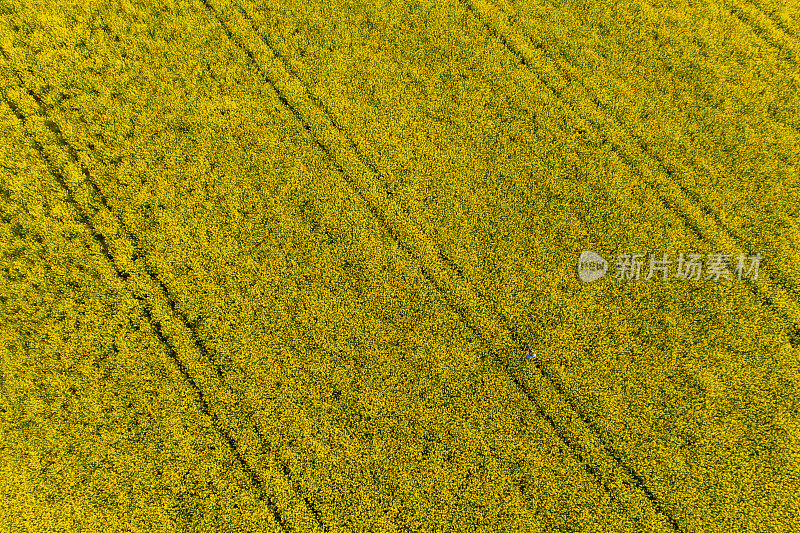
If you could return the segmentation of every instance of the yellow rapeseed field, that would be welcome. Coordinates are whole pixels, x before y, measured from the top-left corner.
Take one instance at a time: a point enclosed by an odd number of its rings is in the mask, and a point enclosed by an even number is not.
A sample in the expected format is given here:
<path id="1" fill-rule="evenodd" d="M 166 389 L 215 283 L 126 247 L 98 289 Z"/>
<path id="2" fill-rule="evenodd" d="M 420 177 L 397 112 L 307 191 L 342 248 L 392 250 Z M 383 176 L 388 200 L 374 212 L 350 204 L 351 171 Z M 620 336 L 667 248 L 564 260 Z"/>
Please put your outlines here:
<path id="1" fill-rule="evenodd" d="M 775 0 L 672 1 L 498 0 L 0 0 L 0 532 L 792 532 L 800 526 L 800 3 Z"/>

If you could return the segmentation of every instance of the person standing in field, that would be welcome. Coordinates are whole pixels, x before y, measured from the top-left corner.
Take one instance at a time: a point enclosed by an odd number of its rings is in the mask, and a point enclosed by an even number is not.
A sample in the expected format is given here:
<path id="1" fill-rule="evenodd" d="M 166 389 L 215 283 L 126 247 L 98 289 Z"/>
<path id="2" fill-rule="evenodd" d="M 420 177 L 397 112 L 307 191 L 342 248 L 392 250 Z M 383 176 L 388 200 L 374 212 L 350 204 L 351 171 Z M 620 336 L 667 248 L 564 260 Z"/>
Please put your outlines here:
<path id="1" fill-rule="evenodd" d="M 532 350 L 529 344 L 528 343 L 527 348 L 527 349 L 524 355 L 529 360 L 536 358 L 536 353 L 532 351 Z"/>

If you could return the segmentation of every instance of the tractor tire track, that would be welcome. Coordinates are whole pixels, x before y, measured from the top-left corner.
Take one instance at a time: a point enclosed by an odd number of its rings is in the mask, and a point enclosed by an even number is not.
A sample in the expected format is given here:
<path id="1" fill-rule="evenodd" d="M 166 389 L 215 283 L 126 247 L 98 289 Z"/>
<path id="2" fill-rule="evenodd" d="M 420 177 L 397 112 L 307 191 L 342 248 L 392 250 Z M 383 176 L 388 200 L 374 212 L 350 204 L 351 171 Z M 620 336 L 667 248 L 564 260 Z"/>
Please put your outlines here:
<path id="1" fill-rule="evenodd" d="M 569 73 L 543 44 L 537 43 L 527 33 L 523 36 L 535 47 L 542 50 L 553 62 L 568 82 L 575 81 L 584 89 L 589 96 L 590 101 L 608 117 L 623 128 L 628 137 L 634 139 L 641 151 L 651 157 L 667 175 L 694 204 L 700 208 L 704 214 L 712 218 L 718 227 L 726 233 L 749 256 L 754 256 L 753 251 L 746 239 L 723 221 L 719 213 L 706 203 L 697 192 L 682 185 L 678 180 L 677 174 L 686 174 L 664 160 L 662 156 L 657 153 L 638 135 L 629 128 L 616 114 L 600 101 L 595 92 L 578 78 Z M 775 304 L 770 295 L 757 293 L 758 286 L 748 285 L 751 291 L 762 303 L 793 323 L 793 328 L 789 333 L 791 344 L 796 347 L 800 345 L 800 325 Z M 771 278 L 787 293 L 795 304 L 800 303 L 800 285 L 793 282 L 781 271 L 767 265 L 761 270 L 770 274 Z M 703 234 L 698 225 L 694 223 L 689 224 L 683 215 L 670 207 L 687 226 L 702 240 L 713 243 L 714 241 Z M 615 151 L 629 167 L 636 169 L 635 163 L 619 150 Z M 559 98 L 563 98 L 560 90 L 541 80 Z M 503 7 L 495 6 L 505 16 L 510 18 L 517 15 L 509 14 Z M 603 126 L 590 119 L 586 118 L 599 132 Z M 569 63 L 569 58 L 562 56 Z"/>
<path id="2" fill-rule="evenodd" d="M 281 101 L 294 115 L 303 126 L 319 148 L 333 164 L 349 185 L 363 200 L 374 217 L 379 220 L 393 240 L 412 258 L 419 257 L 412 248 L 404 243 L 396 228 L 375 204 L 364 193 L 364 188 L 357 183 L 336 157 L 334 149 L 314 131 L 310 123 L 290 100 L 285 93 L 264 69 L 251 50 L 238 38 L 234 36 L 232 30 L 220 15 L 220 10 L 211 5 L 208 0 L 200 0 L 215 16 L 230 39 L 242 49 L 261 72 L 265 79 L 273 88 Z M 474 335 L 486 344 L 493 359 L 506 370 L 508 376 L 526 395 L 536 406 L 538 410 L 562 441 L 574 450 L 575 455 L 587 470 L 610 495 L 616 499 L 619 497 L 612 485 L 595 466 L 591 465 L 587 459 L 588 455 L 581 444 L 575 439 L 567 436 L 567 432 L 557 424 L 552 416 L 547 414 L 529 388 L 523 384 L 510 368 L 504 359 L 492 348 L 492 344 L 481 332 L 481 327 L 475 325 L 468 312 L 453 297 L 452 292 L 436 280 L 436 276 L 423 265 L 424 261 L 419 264 L 424 276 L 442 295 L 450 307 L 460 316 L 462 321 L 471 329 Z M 611 455 L 610 465 L 611 476 L 622 476 L 620 483 L 629 487 L 636 487 L 658 512 L 665 516 L 672 530 L 681 531 L 678 525 L 656 500 L 652 492 L 643 484 L 641 476 L 637 474 L 631 475 L 632 469 L 626 465 L 622 465 L 622 459 L 605 446 L 601 446 L 606 453 Z M 353 144 L 352 138 L 328 113 L 324 104 L 320 105 L 321 100 L 313 95 L 306 84 L 294 74 L 294 69 L 289 70 L 284 66 L 284 79 L 289 77 L 290 89 L 297 95 L 303 92 L 320 114 L 325 115 L 325 120 L 332 124 L 339 134 Z M 374 174 L 382 176 L 373 163 L 364 159 L 359 150 L 349 149 L 354 152 L 360 163 Z M 435 246 L 438 261 L 446 263 L 459 273 L 459 277 L 464 278 L 462 269 L 458 268 L 453 262 L 444 256 L 438 246 Z M 279 55 L 262 36 L 262 40 L 269 49 L 267 54 L 285 64 L 287 60 Z M 550 382 L 557 394 L 564 394 L 564 389 L 554 382 L 549 373 L 542 373 L 543 377 Z M 239 7 L 239 14 L 251 27 L 254 32 L 259 35 L 250 17 Z M 596 431 L 598 427 L 583 415 L 582 420 L 585 428 Z M 605 441 L 601 436 L 594 435 L 598 440 Z M 403 224 L 406 228 L 412 224 Z M 511 331 L 512 337 L 517 335 Z M 575 425 L 580 423 L 574 419 Z M 568 402 L 574 404 L 574 399 Z"/>
<path id="3" fill-rule="evenodd" d="M 715 225 L 724 231 L 728 241 L 733 241 L 751 257 L 752 250 L 738 233 L 727 227 L 716 212 L 706 205 L 696 193 L 684 186 L 675 179 L 676 171 L 670 168 L 662 158 L 651 151 L 646 143 L 639 137 L 638 142 L 639 148 L 657 162 L 659 167 L 669 179 L 669 186 L 679 189 L 668 197 L 657 191 L 663 187 L 659 180 L 648 180 L 643 173 L 643 167 L 634 160 L 617 142 L 610 140 L 611 148 L 629 168 L 635 171 L 638 176 L 655 186 L 657 197 L 667 209 L 671 211 L 702 241 L 717 243 L 708 234 L 716 233 L 715 228 L 698 213 L 693 215 L 691 211 L 700 212 L 713 219 Z M 774 294 L 774 290 L 761 280 L 762 284 L 748 284 L 748 288 L 759 301 L 791 324 L 789 338 L 794 347 L 800 346 L 800 306 L 790 297 L 785 294 Z M 525 53 L 516 42 L 512 43 L 504 32 L 499 30 L 485 20 L 490 9 L 480 0 L 460 0 L 488 29 L 516 55 L 522 64 L 534 71 Z M 795 287 L 781 272 L 767 265 L 762 271 L 769 273 L 771 277 L 784 291 L 800 299 L 800 289 Z M 542 82 L 557 98 L 562 99 L 563 92 L 539 77 Z M 602 125 L 590 118 L 584 119 L 599 132 L 603 131 Z M 602 103 L 594 96 L 591 101 L 602 108 Z M 474 4 L 480 2 L 484 9 L 477 9 Z M 534 44 L 535 48 L 544 50 L 544 45 Z M 603 139 L 607 138 L 605 134 L 599 133 Z M 690 198 L 690 203 L 681 198 Z"/>
<path id="4" fill-rule="evenodd" d="M 763 4 L 762 0 L 747 0 L 749 3 L 761 12 L 772 21 L 775 26 L 781 29 L 787 36 L 796 41 L 800 41 L 800 36 L 799 38 L 796 30 L 789 26 L 782 18 L 777 15 L 777 11 L 774 9 L 770 9 Z"/>
<path id="5" fill-rule="evenodd" d="M 236 441 L 230 434 L 211 407 L 202 390 L 195 381 L 175 350 L 174 345 L 163 332 L 160 321 L 153 316 L 154 304 L 146 298 L 132 290 L 131 295 L 139 302 L 144 316 L 153 328 L 153 332 L 166 349 L 168 354 L 185 380 L 197 397 L 201 412 L 213 422 L 214 427 L 229 447 L 233 455 L 258 492 L 259 499 L 266 502 L 275 521 L 286 531 L 291 531 L 274 502 L 265 493 L 262 481 L 243 456 Z M 50 173 L 68 195 L 68 202 L 74 211 L 77 220 L 89 229 L 102 254 L 112 266 L 118 277 L 127 283 L 131 276 L 130 272 L 118 265 L 103 234 L 98 231 L 75 198 L 73 190 L 67 185 L 65 177 L 53 164 L 41 143 L 37 139 L 32 139 L 32 144 L 41 158 L 46 164 Z M 1 90 L 0 96 L 18 119 L 24 124 L 29 121 L 15 103 Z"/>
<path id="6" fill-rule="evenodd" d="M 778 32 L 773 28 L 768 27 L 767 23 L 763 24 L 755 20 L 758 12 L 771 22 L 782 32 L 787 36 L 797 40 L 796 36 L 792 35 L 785 24 L 777 21 L 769 15 L 764 13 L 757 5 L 751 2 L 751 8 L 749 9 L 740 5 L 735 5 L 725 1 L 721 0 L 721 4 L 736 18 L 744 25 L 750 28 L 750 31 L 764 42 L 779 52 L 785 61 L 797 67 L 800 63 L 796 47 L 790 47 L 776 38 L 773 34 Z"/>
<path id="7" fill-rule="evenodd" d="M 311 92 L 307 84 L 301 79 L 299 79 L 307 95 L 328 117 L 341 134 L 346 137 L 351 148 L 375 174 L 383 177 L 383 174 L 377 169 L 375 164 L 360 151 L 350 135 L 341 126 L 324 103 Z M 697 234 L 702 239 L 704 239 L 703 233 L 690 217 L 678 210 L 676 206 L 662 197 L 661 200 L 667 208 L 678 214 L 685 224 Z M 273 55 L 279 58 L 284 64 L 284 68 L 288 71 L 296 78 L 301 78 L 298 74 L 288 61 L 286 57 L 278 52 L 272 44 L 262 34 L 261 37 L 272 50 Z M 643 478 L 626 465 L 629 475 L 642 485 L 644 492 L 651 498 L 653 498 L 652 492 L 644 486 Z M 439 259 L 457 272 L 463 278 L 463 271 L 440 251 L 439 254 Z M 598 433 L 601 431 L 589 416 L 581 413 L 584 420 L 593 431 Z M 260 34 L 255 26 L 251 17 L 239 6 L 237 6 L 242 16 L 247 19 L 252 29 L 258 34 Z M 563 385 L 556 382 L 555 378 L 548 374 L 547 377 L 550 378 L 554 385 L 558 385 L 559 392 L 564 394 Z M 696 200 L 700 199 L 691 191 L 683 189 L 684 194 Z M 772 299 L 766 298 L 761 298 L 762 303 L 771 306 L 773 305 Z M 630 159 L 623 155 L 622 159 L 630 166 L 634 166 Z M 555 88 L 551 87 L 554 91 L 557 97 L 561 98 L 561 94 Z M 573 402 L 570 402 L 574 410 L 581 411 Z M 475 289 L 481 296 L 486 297 L 480 290 Z M 664 164 L 663 160 L 659 159 L 659 163 Z M 403 206 L 405 212 L 408 213 L 407 209 Z M 516 331 L 513 336 L 517 339 Z M 620 459 L 620 464 L 625 462 Z M 669 173 L 671 169 L 666 169 Z M 539 369 L 545 373 L 544 369 Z M 644 150 L 648 149 L 645 145 Z"/>
<path id="8" fill-rule="evenodd" d="M 57 139 L 57 144 L 67 152 L 71 161 L 80 168 L 81 173 L 106 212 L 115 217 L 120 227 L 134 246 L 134 251 L 129 260 L 131 264 L 140 256 L 145 264 L 144 270 L 151 282 L 159 287 L 168 307 L 179 319 L 190 335 L 195 348 L 207 360 L 220 383 L 225 383 L 225 372 L 216 361 L 212 352 L 200 338 L 193 323 L 177 308 L 174 300 L 165 284 L 153 271 L 143 253 L 141 244 L 109 206 L 106 198 L 93 179 L 88 169 L 81 163 L 73 146 L 66 140 L 57 124 L 47 118 L 46 106 L 39 96 L 27 87 L 19 72 L 15 72 L 19 82 L 19 86 L 38 106 L 47 127 Z M 153 317 L 154 304 L 149 299 L 132 292 L 135 298 L 144 304 L 145 315 L 152 324 L 156 335 L 166 348 L 190 386 L 199 397 L 204 411 L 215 423 L 215 427 L 231 448 L 232 452 L 256 488 L 260 499 L 266 502 L 277 523 L 286 531 L 292 530 L 273 499 L 266 494 L 264 481 L 246 460 L 237 441 L 211 408 L 201 388 L 182 362 L 174 345 L 163 332 L 161 321 Z M 48 166 L 50 172 L 62 188 L 67 192 L 70 203 L 78 214 L 78 220 L 89 228 L 100 245 L 104 256 L 111 262 L 119 277 L 127 283 L 132 274 L 115 260 L 103 233 L 98 231 L 75 197 L 75 192 L 67 183 L 63 174 L 54 164 L 42 145 L 35 137 L 31 136 L 35 147 Z M 266 454 L 275 462 L 289 483 L 297 485 L 292 479 L 287 465 L 277 454 L 256 424 L 252 422 L 251 426 Z M 30 120 L 3 90 L 3 99 L 20 121 L 27 126 Z M 318 527 L 324 528 L 319 512 L 304 495 L 303 500 Z M 10 58 L 4 49 L 0 47 L 0 53 L 10 65 Z"/>

